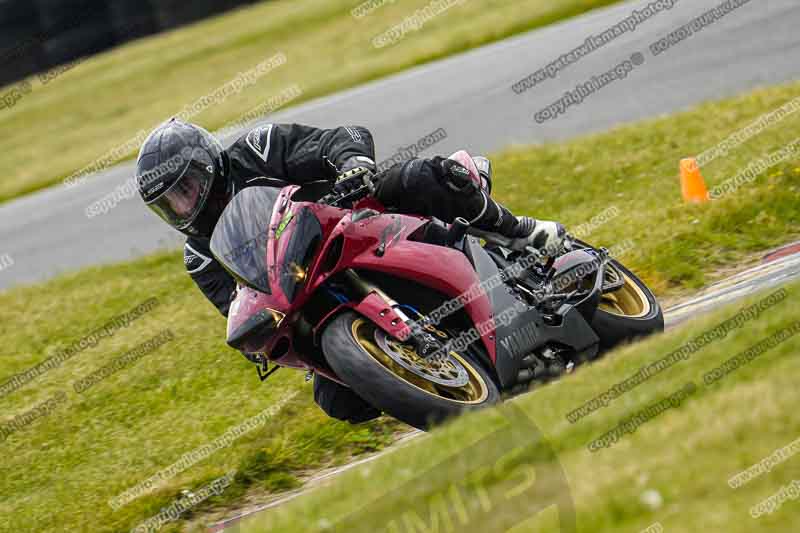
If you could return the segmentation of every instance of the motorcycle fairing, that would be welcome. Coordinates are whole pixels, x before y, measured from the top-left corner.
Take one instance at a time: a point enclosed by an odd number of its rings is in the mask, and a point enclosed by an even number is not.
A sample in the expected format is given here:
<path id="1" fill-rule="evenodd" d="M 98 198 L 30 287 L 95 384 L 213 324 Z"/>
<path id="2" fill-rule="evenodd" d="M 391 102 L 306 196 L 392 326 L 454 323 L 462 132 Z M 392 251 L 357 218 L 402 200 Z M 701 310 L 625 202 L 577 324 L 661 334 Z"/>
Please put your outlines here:
<path id="1" fill-rule="evenodd" d="M 557 343 L 582 353 L 597 345 L 599 339 L 589 324 L 576 308 L 567 308 L 559 325 L 550 325 L 545 322 L 540 312 L 530 306 L 521 312 L 508 313 L 512 309 L 520 309 L 520 301 L 505 284 L 490 283 L 489 279 L 499 279 L 500 269 L 476 238 L 467 238 L 466 244 L 474 261 L 477 274 L 484 286 L 495 286 L 487 291 L 494 318 L 501 317 L 505 311 L 509 316 L 509 320 L 496 320 L 494 332 L 496 351 L 495 365 L 501 384 L 504 388 L 512 386 L 516 383 L 519 371 L 523 369 L 522 359 L 535 350 L 551 343 Z"/>
<path id="2" fill-rule="evenodd" d="M 368 218 L 357 223 L 347 223 L 343 225 L 346 255 L 338 264 L 343 268 L 352 268 L 356 270 L 370 270 L 412 280 L 419 284 L 433 289 L 451 299 L 457 299 L 479 283 L 476 273 L 468 257 L 460 250 L 407 239 L 429 220 L 415 216 L 395 214 L 385 215 Z M 492 306 L 484 290 L 462 306 L 475 324 L 488 323 L 493 329 Z M 490 359 L 494 363 L 496 357 L 494 342 L 488 332 L 482 339 Z M 379 325 L 383 322 L 381 317 L 367 316 Z M 397 327 L 392 330 L 382 327 L 389 335 L 397 335 Z"/>
<path id="3" fill-rule="evenodd" d="M 294 319 L 295 314 L 332 275 L 349 268 L 373 270 L 412 279 L 452 297 L 458 296 L 476 282 L 475 273 L 464 255 L 456 250 L 405 239 L 428 220 L 421 217 L 385 214 L 352 220 L 352 214 L 337 208 L 306 202 L 293 202 L 290 197 L 299 187 L 290 185 L 276 195 L 272 188 L 253 187 L 244 190 L 232 200 L 221 218 L 226 233 L 236 235 L 240 247 L 235 249 L 237 259 L 241 260 L 244 254 L 264 253 L 257 273 L 267 280 L 258 286 L 270 289 L 269 294 L 250 283 L 241 284 L 228 314 L 228 343 L 243 351 L 273 353 L 273 348 L 283 338 L 291 344 L 291 320 L 272 320 L 279 315 Z M 401 318 L 380 295 L 373 293 L 362 300 L 345 304 L 366 317 L 392 336 L 404 338 L 410 331 Z M 480 298 L 465 307 L 483 320 L 491 317 L 488 299 L 481 307 Z M 252 213 L 269 213 L 269 222 L 256 231 L 246 221 Z M 281 364 L 303 367 L 301 359 L 290 350 L 280 352 Z M 224 243 L 227 247 L 211 246 L 216 256 L 234 258 L 230 250 L 233 244 L 219 237 L 213 242 Z M 329 254 L 340 237 L 340 255 L 330 265 Z M 331 314 L 313 328 L 317 332 Z"/>
<path id="4" fill-rule="evenodd" d="M 293 202 L 291 196 L 299 187 L 290 185 L 277 193 L 271 188 L 252 187 L 243 191 L 231 201 L 221 221 L 240 233 L 245 246 L 236 253 L 256 253 L 265 247 L 261 267 L 266 274 L 268 293 L 249 284 L 240 285 L 229 313 L 227 338 L 237 349 L 250 352 L 265 352 L 285 366 L 313 368 L 315 364 L 308 357 L 296 352 L 293 346 L 293 327 L 304 304 L 333 275 L 347 269 L 380 272 L 414 281 L 455 300 L 481 282 L 499 273 L 497 266 L 476 239 L 467 239 L 465 251 L 407 239 L 429 220 L 416 216 L 386 213 L 353 220 L 353 212 L 305 201 Z M 496 365 L 503 386 L 513 385 L 524 355 L 547 342 L 555 340 L 580 351 L 597 342 L 597 338 L 580 314 L 565 312 L 561 326 L 546 326 L 536 310 L 526 310 L 506 325 L 497 325 L 494 317 L 520 303 L 504 284 L 489 291 L 481 290 L 462 306 L 473 323 L 481 326 L 481 341 L 491 362 Z M 409 332 L 401 317 L 380 293 L 373 291 L 359 301 L 345 302 L 312 327 L 315 333 L 320 331 L 331 317 L 346 307 L 356 311 L 396 338 L 404 338 Z M 267 229 L 252 227 L 236 217 L 249 211 L 269 213 Z M 212 250 L 218 258 L 232 250 L 214 246 L 212 236 Z M 266 234 L 264 246 L 257 240 L 250 246 L 250 240 Z M 568 325 L 575 328 L 569 339 L 564 335 Z"/>

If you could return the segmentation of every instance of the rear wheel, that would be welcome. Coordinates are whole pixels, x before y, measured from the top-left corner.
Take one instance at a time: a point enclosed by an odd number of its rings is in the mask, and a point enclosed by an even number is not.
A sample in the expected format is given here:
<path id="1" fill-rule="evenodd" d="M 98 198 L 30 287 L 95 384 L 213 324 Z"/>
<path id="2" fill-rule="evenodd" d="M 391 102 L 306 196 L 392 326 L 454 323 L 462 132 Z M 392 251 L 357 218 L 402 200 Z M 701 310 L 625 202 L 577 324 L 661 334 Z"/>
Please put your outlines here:
<path id="1" fill-rule="evenodd" d="M 664 327 L 663 311 L 651 290 L 634 274 L 617 261 L 612 261 L 607 273 L 610 282 L 623 280 L 624 284 L 616 291 L 603 295 L 591 325 L 600 338 L 600 350 L 607 350 L 623 342 L 663 331 Z"/>
<path id="2" fill-rule="evenodd" d="M 340 378 L 353 388 L 356 393 L 371 404 L 392 416 L 417 428 L 426 429 L 433 424 L 466 411 L 476 410 L 499 402 L 500 393 L 489 373 L 468 355 L 450 352 L 447 356 L 424 358 L 419 355 L 413 345 L 391 338 L 369 321 L 354 313 L 348 312 L 336 317 L 325 330 L 322 337 L 323 351 L 328 362 Z"/>

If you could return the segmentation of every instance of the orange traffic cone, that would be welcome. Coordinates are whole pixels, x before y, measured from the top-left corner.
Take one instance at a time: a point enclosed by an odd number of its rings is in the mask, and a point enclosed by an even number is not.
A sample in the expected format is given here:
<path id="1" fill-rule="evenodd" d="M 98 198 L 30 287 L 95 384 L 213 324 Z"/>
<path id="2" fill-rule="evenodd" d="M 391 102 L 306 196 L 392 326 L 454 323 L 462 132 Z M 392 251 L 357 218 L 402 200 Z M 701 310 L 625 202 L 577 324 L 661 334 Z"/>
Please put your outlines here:
<path id="1" fill-rule="evenodd" d="M 695 203 L 703 203 L 708 201 L 709 197 L 707 188 L 699 167 L 695 158 L 687 158 L 680 161 L 681 187 L 684 201 Z"/>

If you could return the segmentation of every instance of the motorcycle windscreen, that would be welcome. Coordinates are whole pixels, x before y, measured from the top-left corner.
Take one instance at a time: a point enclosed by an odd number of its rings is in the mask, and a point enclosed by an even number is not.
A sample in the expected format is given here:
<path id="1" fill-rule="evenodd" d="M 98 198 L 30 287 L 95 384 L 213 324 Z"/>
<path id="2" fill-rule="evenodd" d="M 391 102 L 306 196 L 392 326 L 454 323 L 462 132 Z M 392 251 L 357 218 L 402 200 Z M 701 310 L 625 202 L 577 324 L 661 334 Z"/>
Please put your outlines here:
<path id="1" fill-rule="evenodd" d="M 281 189 L 270 187 L 251 187 L 243 190 L 234 197 L 223 212 L 212 235 L 210 247 L 213 255 L 237 281 L 254 289 L 272 295 L 269 281 L 267 257 L 267 244 L 272 213 Z"/>

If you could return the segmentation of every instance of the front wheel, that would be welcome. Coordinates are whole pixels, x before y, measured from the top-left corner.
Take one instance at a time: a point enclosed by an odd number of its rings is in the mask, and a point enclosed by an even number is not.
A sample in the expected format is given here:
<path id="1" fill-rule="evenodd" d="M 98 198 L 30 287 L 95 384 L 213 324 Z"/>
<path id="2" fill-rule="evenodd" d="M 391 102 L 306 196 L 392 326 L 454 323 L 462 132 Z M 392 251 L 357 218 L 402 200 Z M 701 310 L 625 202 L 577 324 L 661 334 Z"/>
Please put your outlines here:
<path id="1" fill-rule="evenodd" d="M 488 372 L 468 355 L 451 352 L 446 356 L 425 359 L 419 355 L 413 345 L 396 340 L 356 313 L 346 312 L 335 318 L 326 328 L 322 337 L 322 348 L 327 361 L 339 377 L 369 403 L 401 421 L 423 430 L 427 429 L 433 424 L 464 412 L 479 409 L 500 402 L 500 392 Z"/>
<path id="2" fill-rule="evenodd" d="M 624 283 L 620 288 L 613 292 L 603 295 L 591 325 L 600 338 L 600 347 L 604 352 L 623 342 L 664 331 L 664 319 L 663 312 L 654 294 L 638 277 L 614 259 L 611 263 L 612 268 L 607 269 L 607 274 L 613 278 L 609 281 L 619 282 L 620 277 Z"/>

